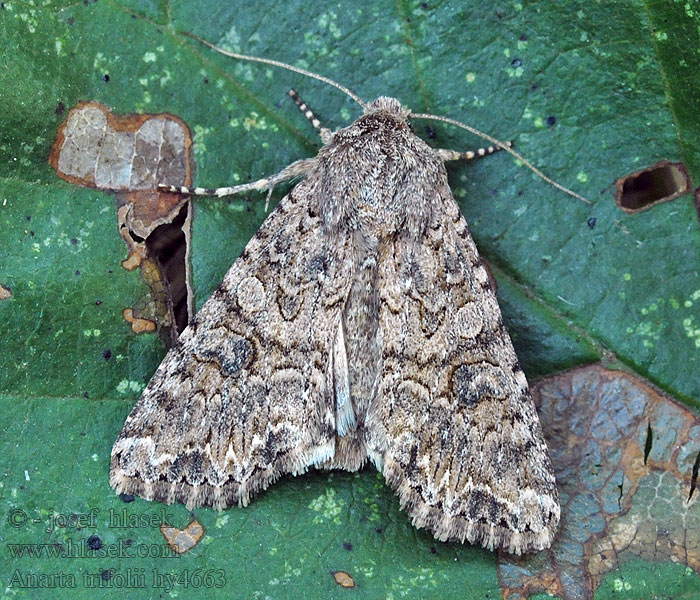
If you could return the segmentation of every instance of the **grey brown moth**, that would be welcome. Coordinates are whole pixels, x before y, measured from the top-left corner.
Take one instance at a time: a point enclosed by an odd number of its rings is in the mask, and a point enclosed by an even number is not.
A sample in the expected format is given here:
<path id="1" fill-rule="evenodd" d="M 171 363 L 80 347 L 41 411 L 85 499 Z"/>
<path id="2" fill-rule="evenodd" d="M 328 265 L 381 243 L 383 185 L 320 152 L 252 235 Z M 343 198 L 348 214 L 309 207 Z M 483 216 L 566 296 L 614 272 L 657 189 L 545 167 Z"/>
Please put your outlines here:
<path id="1" fill-rule="evenodd" d="M 334 133 L 320 127 L 324 145 L 316 157 L 295 162 L 276 176 L 234 188 L 184 192 L 232 193 L 249 189 L 270 189 L 285 178 L 304 177 L 271 213 L 158 368 L 125 423 L 112 449 L 110 483 L 117 491 L 190 507 L 244 505 L 285 473 L 298 474 L 312 467 L 358 470 L 369 459 L 383 475 L 416 526 L 428 528 L 438 540 L 466 541 L 518 554 L 550 547 L 561 515 L 555 479 L 538 417 L 485 269 L 448 184 L 444 161 L 472 156 L 431 148 L 412 132 L 408 119 L 416 116 L 394 99 L 383 96 L 367 104 L 353 95 L 365 111 L 353 124 Z M 228 53 L 233 56 L 298 69 L 272 61 Z"/>

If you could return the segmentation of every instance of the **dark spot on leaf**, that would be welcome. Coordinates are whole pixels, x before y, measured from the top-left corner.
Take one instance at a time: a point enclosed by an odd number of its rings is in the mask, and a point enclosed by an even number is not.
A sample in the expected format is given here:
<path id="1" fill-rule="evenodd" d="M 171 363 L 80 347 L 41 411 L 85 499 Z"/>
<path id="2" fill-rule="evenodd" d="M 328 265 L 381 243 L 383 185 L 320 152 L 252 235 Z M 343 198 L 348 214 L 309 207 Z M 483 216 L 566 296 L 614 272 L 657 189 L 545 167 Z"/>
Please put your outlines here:
<path id="1" fill-rule="evenodd" d="M 100 306 L 102 303 L 102 301 L 100 300 L 96 300 L 95 303 L 96 306 Z"/>
<path id="2" fill-rule="evenodd" d="M 72 25 L 74 22 L 74 17 L 70 16 L 66 21 L 66 22 L 68 25 Z"/>
<path id="3" fill-rule="evenodd" d="M 131 538 L 127 538 L 123 543 L 124 543 L 124 546 L 129 547 L 133 544 L 133 540 Z"/>
<path id="4" fill-rule="evenodd" d="M 77 238 L 74 237 L 73 239 L 72 237 L 70 241 L 72 245 L 77 245 L 78 243 L 78 242 Z"/>
<path id="5" fill-rule="evenodd" d="M 120 500 L 126 503 L 128 503 L 133 502 L 135 498 L 134 495 L 125 493 L 120 493 L 119 496 Z"/>
<path id="6" fill-rule="evenodd" d="M 102 75 L 102 77 L 103 81 L 107 83 L 110 81 L 110 77 L 108 73 L 106 73 Z"/>
<path id="7" fill-rule="evenodd" d="M 111 568 L 107 568 L 109 569 L 104 569 L 100 571 L 100 576 L 103 581 L 110 581 L 108 580 L 112 578 L 113 569 Z"/>
<path id="8" fill-rule="evenodd" d="M 591 217 L 587 220 L 587 224 L 590 229 L 594 229 L 596 225 L 597 220 L 596 217 Z"/>
<path id="9" fill-rule="evenodd" d="M 103 349 L 102 355 L 103 359 L 108 360 L 111 358 L 112 354 L 111 350 L 109 349 L 105 349 L 104 351 Z"/>
<path id="10" fill-rule="evenodd" d="M 101 548 L 102 546 L 102 542 L 99 536 L 97 535 L 93 535 L 88 538 L 87 543 L 88 548 L 92 550 L 97 550 Z"/>
<path id="11" fill-rule="evenodd" d="M 437 552 L 436 548 L 433 546 L 431 546 L 430 549 L 431 554 L 435 555 Z"/>
<path id="12" fill-rule="evenodd" d="M 209 79 L 205 77 L 203 80 L 203 81 L 205 84 L 209 84 Z"/>
<path id="13" fill-rule="evenodd" d="M 548 126 L 553 126 L 556 122 L 556 118 L 553 116 L 551 115 L 547 117 L 546 122 Z"/>
<path id="14" fill-rule="evenodd" d="M 537 84 L 532 84 L 530 88 L 531 90 L 532 91 L 536 91 L 538 88 Z"/>
<path id="15" fill-rule="evenodd" d="M 528 36 L 525 34 L 521 34 L 519 38 L 520 41 L 526 41 L 528 40 Z"/>
<path id="16" fill-rule="evenodd" d="M 433 127 L 432 127 L 428 125 L 428 126 L 425 127 L 426 135 L 427 135 L 429 139 L 433 139 L 436 137 L 436 133 Z"/>
<path id="17" fill-rule="evenodd" d="M 631 213 L 645 210 L 659 203 L 672 200 L 690 191 L 690 179 L 683 163 L 663 160 L 647 168 L 630 174 L 620 178 L 616 181 L 616 202 L 621 209 Z"/>
<path id="18" fill-rule="evenodd" d="M 88 393 L 87 391 L 83 393 L 83 397 L 86 399 L 89 399 L 89 391 Z"/>
<path id="19" fill-rule="evenodd" d="M 56 116 L 63 114 L 63 111 L 64 113 L 66 107 L 64 103 L 60 101 L 59 101 L 56 107 L 55 112 Z"/>
<path id="20" fill-rule="evenodd" d="M 351 543 L 346 541 L 342 543 L 344 544 L 343 545 L 344 549 L 348 551 L 352 551 L 353 547 Z"/>
<path id="21" fill-rule="evenodd" d="M 79 276 L 81 274 L 80 270 L 76 270 L 75 272 L 75 276 Z"/>
<path id="22" fill-rule="evenodd" d="M 375 532 L 378 534 L 383 534 L 383 528 L 375 528 Z"/>
<path id="23" fill-rule="evenodd" d="M 422 4 L 421 2 L 421 7 L 424 9 L 428 9 L 428 7 L 429 7 L 427 3 L 423 2 Z"/>
<path id="24" fill-rule="evenodd" d="M 522 66 L 522 62 L 521 59 L 517 58 L 515 58 L 511 61 L 511 65 L 515 68 Z"/>

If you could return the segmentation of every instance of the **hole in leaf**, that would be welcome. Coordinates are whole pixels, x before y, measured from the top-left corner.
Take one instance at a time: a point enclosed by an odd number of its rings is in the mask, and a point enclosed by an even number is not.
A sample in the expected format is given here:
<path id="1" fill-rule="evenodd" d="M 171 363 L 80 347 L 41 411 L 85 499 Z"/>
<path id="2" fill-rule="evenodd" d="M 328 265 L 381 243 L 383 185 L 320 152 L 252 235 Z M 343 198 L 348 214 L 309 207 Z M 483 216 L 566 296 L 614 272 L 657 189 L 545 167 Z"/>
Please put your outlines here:
<path id="1" fill-rule="evenodd" d="M 623 497 L 624 489 L 624 475 L 619 485 L 617 486 L 619 490 L 618 503 L 618 508 L 622 509 L 621 502 Z"/>
<path id="2" fill-rule="evenodd" d="M 683 163 L 679 162 L 674 163 L 666 160 L 662 160 L 654 165 L 621 178 L 616 181 L 616 202 L 621 209 L 627 212 L 636 212 L 648 209 L 659 203 L 671 200 L 690 191 L 690 180 Z"/>
<path id="3" fill-rule="evenodd" d="M 691 500 L 696 488 L 697 484 L 698 475 L 700 468 L 700 450 L 697 455 L 692 469 L 690 490 L 688 498 L 688 502 Z"/>
<path id="4" fill-rule="evenodd" d="M 168 301 L 175 321 L 175 327 L 178 335 L 184 330 L 188 323 L 188 291 L 186 265 L 187 241 L 184 227 L 188 214 L 189 204 L 185 204 L 171 223 L 162 224 L 155 228 L 145 241 L 149 254 L 157 263 L 161 271 Z"/>
<path id="5" fill-rule="evenodd" d="M 653 431 L 651 427 L 650 423 L 648 423 L 647 432 L 644 450 L 644 464 L 647 464 L 648 457 L 652 448 L 653 440 Z"/>
<path id="6" fill-rule="evenodd" d="M 146 239 L 140 236 L 132 230 L 128 230 L 128 234 L 135 243 L 143 243 Z"/>

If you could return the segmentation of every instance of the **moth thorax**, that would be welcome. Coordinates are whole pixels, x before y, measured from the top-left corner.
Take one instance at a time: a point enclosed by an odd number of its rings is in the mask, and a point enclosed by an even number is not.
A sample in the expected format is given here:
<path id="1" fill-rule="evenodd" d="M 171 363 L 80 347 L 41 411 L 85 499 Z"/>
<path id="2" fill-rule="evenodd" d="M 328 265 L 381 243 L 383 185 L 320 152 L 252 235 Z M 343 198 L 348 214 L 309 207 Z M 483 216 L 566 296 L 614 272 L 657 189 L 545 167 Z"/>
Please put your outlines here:
<path id="1" fill-rule="evenodd" d="M 364 114 L 367 114 L 378 111 L 385 111 L 396 116 L 405 121 L 408 117 L 410 113 L 410 110 L 403 107 L 397 99 L 385 96 L 381 96 L 368 104 Z"/>

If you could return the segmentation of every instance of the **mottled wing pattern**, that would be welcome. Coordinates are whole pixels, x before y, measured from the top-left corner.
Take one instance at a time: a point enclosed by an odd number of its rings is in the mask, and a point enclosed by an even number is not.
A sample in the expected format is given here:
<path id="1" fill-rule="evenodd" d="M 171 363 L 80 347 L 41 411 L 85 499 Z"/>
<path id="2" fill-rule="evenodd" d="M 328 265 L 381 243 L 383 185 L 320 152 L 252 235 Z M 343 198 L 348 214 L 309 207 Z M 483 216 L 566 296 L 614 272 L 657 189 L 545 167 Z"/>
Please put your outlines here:
<path id="1" fill-rule="evenodd" d="M 336 427 L 331 363 L 332 346 L 351 279 L 352 266 L 345 241 L 324 235 L 313 198 L 317 198 L 318 177 L 312 176 L 298 184 L 268 218 L 164 360 L 130 414 L 112 450 L 110 483 L 116 490 L 166 502 L 181 501 L 189 506 L 208 505 L 220 508 L 236 503 L 246 505 L 251 497 L 285 473 L 298 473 L 333 456 Z"/>
<path id="2" fill-rule="evenodd" d="M 558 496 L 550 461 L 528 385 L 502 321 L 499 306 L 467 226 L 446 185 L 431 199 L 416 199 L 416 203 L 429 200 L 436 211 L 423 239 L 403 234 L 384 249 L 379 266 L 381 303 L 379 313 L 383 360 L 379 393 L 368 415 L 369 452 L 417 526 L 429 528 L 438 539 L 477 542 L 490 549 L 498 547 L 517 554 L 550 546 L 559 518 Z"/>

